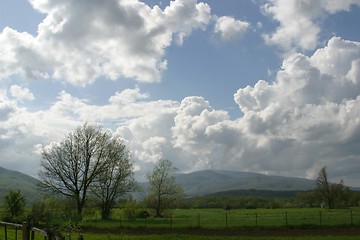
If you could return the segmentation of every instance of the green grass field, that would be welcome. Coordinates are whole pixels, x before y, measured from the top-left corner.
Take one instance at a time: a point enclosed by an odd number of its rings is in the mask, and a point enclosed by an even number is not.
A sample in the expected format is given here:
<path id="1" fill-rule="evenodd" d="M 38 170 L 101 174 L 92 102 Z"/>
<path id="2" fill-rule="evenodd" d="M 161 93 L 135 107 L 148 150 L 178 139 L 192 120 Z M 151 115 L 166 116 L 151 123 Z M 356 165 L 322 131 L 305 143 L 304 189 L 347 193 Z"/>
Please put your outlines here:
<path id="1" fill-rule="evenodd" d="M 204 240 L 208 239 L 213 240 L 217 240 L 224 239 L 224 236 L 205 236 L 197 235 L 175 234 L 168 234 L 170 233 L 162 234 L 133 235 L 120 234 L 94 233 L 82 233 L 85 240 Z M 282 236 L 226 236 L 226 240 L 253 240 L 257 239 L 270 240 L 288 240 L 292 239 L 301 240 L 342 240 L 352 240 L 359 239 L 359 236 L 335 236 L 327 235 L 325 236 L 288 236 L 290 237 Z M 21 231 L 18 231 L 16 239 L 14 229 L 8 229 L 8 233 L 7 235 L 9 240 L 21 239 Z M 79 236 L 78 232 L 77 233 L 65 234 L 66 238 L 70 236 L 70 239 L 77 240 Z M 4 230 L 1 226 L 0 231 L 0 239 L 5 239 L 4 234 Z M 35 234 L 35 240 L 44 240 L 43 236 L 39 234 Z"/>
<path id="2" fill-rule="evenodd" d="M 84 239 L 87 240 L 208 240 L 206 239 L 215 240 L 220 240 L 224 239 L 224 236 L 204 236 L 182 235 L 175 234 L 157 235 L 135 236 L 124 235 L 122 236 L 116 235 L 96 235 L 84 234 Z M 253 240 L 257 239 L 264 240 L 291 240 L 289 239 L 303 240 L 356 240 L 360 238 L 357 236 L 343 236 L 345 237 L 337 236 L 317 236 L 295 237 L 270 237 L 266 236 L 262 237 L 240 236 L 226 236 L 226 240 Z"/>
<path id="3" fill-rule="evenodd" d="M 233 210 L 213 209 L 175 209 L 164 218 L 152 218 L 131 220 L 127 220 L 123 215 L 120 210 L 115 210 L 111 220 L 101 220 L 96 217 L 87 218 L 83 225 L 88 227 L 105 228 L 127 227 L 132 228 L 202 228 L 209 229 L 254 228 L 254 227 L 271 228 L 312 227 L 352 226 L 360 226 L 360 209 L 328 209 L 303 208 L 299 209 L 237 209 Z"/>
<path id="4" fill-rule="evenodd" d="M 310 208 L 306 209 L 236 209 L 227 211 L 222 209 L 177 209 L 167 213 L 167 218 L 153 218 L 130 220 L 125 219 L 124 215 L 121 209 L 114 210 L 111 220 L 99 220 L 100 213 L 93 214 L 86 217 L 83 223 L 83 233 L 85 240 L 105 239 L 151 239 L 187 239 L 192 240 L 215 239 L 224 239 L 217 234 L 212 235 L 210 231 L 220 232 L 226 234 L 226 231 L 245 231 L 249 230 L 255 233 L 259 230 L 267 230 L 276 229 L 280 232 L 296 229 L 335 229 L 339 227 L 347 227 L 354 226 L 360 229 L 360 208 L 331 210 Z M 287 237 L 259 236 L 255 239 L 273 239 L 280 240 L 295 239 L 299 240 L 304 239 L 312 239 L 316 240 L 329 239 L 343 239 L 348 240 L 359 239 L 359 236 L 304 236 L 300 236 L 292 237 Z M 7 233 L 8 239 L 16 239 L 15 235 L 17 234 L 17 239 L 21 239 L 21 230 L 16 231 L 11 227 L 7 227 Z M 71 239 L 78 239 L 78 233 L 73 231 L 65 231 L 64 236 L 71 236 Z M 232 236 L 226 236 L 226 239 L 254 239 L 256 237 L 238 236 Z M 4 234 L 4 226 L 0 226 L 0 240 L 5 239 Z M 44 240 L 42 234 L 35 234 L 35 240 Z M 147 234 L 151 229 L 157 230 L 153 233 Z M 92 229 L 91 232 L 86 232 L 85 229 Z M 132 230 L 126 233 L 126 229 Z"/>

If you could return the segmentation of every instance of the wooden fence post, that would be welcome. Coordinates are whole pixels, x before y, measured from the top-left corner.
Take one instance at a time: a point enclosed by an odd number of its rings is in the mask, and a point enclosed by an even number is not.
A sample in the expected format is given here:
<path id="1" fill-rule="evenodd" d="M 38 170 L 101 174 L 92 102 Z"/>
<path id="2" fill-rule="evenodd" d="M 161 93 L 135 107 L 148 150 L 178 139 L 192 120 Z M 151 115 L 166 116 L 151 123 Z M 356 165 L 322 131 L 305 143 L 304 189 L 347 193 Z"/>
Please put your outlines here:
<path id="1" fill-rule="evenodd" d="M 226 230 L 228 227 L 228 215 L 229 214 L 225 213 L 226 226 Z"/>
<path id="2" fill-rule="evenodd" d="M 32 229 L 30 233 L 30 238 L 31 240 L 35 240 L 35 233 Z"/>
<path id="3" fill-rule="evenodd" d="M 173 226 L 173 218 L 171 213 L 170 215 L 170 227 L 172 230 Z"/>
<path id="4" fill-rule="evenodd" d="M 200 213 L 198 213 L 198 228 L 201 228 L 200 221 Z"/>
<path id="5" fill-rule="evenodd" d="M 22 226 L 22 232 L 23 240 L 30 240 L 30 230 L 29 226 L 27 222 L 24 222 Z"/>
<path id="6" fill-rule="evenodd" d="M 5 240 L 7 240 L 7 226 L 5 224 L 4 226 Z"/>

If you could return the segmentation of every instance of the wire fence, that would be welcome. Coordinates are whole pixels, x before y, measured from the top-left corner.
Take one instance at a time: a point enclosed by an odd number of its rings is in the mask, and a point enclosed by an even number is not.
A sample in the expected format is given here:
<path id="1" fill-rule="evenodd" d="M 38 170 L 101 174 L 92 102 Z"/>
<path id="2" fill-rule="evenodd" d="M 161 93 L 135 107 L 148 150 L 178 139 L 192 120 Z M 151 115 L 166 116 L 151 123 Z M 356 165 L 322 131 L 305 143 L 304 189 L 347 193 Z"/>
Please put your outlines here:
<path id="1" fill-rule="evenodd" d="M 4 227 L 0 230 L 0 239 L 9 240 L 16 240 L 20 239 L 25 240 L 33 240 L 40 239 L 47 240 L 48 238 L 48 234 L 44 230 L 34 227 L 30 227 L 29 225 L 25 224 L 19 224 L 0 221 L 0 227 Z M 36 239 L 35 237 L 36 233 L 37 233 Z"/>
<path id="2" fill-rule="evenodd" d="M 66 232 L 70 237 L 72 233 L 82 233 L 82 228 L 115 229 L 140 229 L 144 228 L 153 229 L 222 229 L 238 229 L 261 228 L 271 229 L 280 228 L 317 228 L 340 227 L 360 227 L 360 208 L 355 209 L 339 209 L 335 210 L 321 209 L 273 209 L 233 210 L 227 211 L 220 209 L 178 209 L 168 213 L 161 218 L 150 217 L 129 219 L 125 217 L 124 211 L 118 209 L 114 211 L 111 219 L 103 220 L 97 212 L 86 216 L 81 223 L 80 228 L 69 227 L 73 223 L 62 220 L 63 227 L 61 231 Z M 0 222 L 0 239 L 22 239 L 26 232 L 26 240 L 37 240 L 50 239 L 46 232 L 38 228 L 28 227 L 24 233 L 24 225 Z M 51 218 L 62 213 L 60 212 L 52 212 L 52 216 L 47 216 Z"/>
<path id="3" fill-rule="evenodd" d="M 140 227 L 151 228 L 193 228 L 216 229 L 264 227 L 262 228 L 284 228 L 313 226 L 314 227 L 349 226 L 360 226 L 360 209 L 350 210 L 336 210 L 298 211 L 228 211 L 214 213 L 203 211 L 195 212 L 198 210 L 189 211 L 186 213 L 180 210 L 161 218 L 140 218 L 129 220 L 122 216 L 114 217 L 110 220 L 102 220 L 97 218 L 86 220 L 85 225 L 90 227 L 105 228 L 121 227 L 122 228 L 136 228 Z"/>

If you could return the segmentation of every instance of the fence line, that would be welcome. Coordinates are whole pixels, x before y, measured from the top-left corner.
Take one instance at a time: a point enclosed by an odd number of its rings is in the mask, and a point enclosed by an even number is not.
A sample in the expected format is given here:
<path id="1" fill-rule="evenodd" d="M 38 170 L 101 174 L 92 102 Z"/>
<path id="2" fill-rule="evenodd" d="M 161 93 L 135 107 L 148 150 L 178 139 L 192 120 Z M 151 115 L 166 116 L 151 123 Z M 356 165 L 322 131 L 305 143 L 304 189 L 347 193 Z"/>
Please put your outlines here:
<path id="1" fill-rule="evenodd" d="M 347 213 L 325 212 L 319 211 L 317 216 L 315 212 L 309 215 L 303 214 L 297 214 L 286 211 L 280 212 L 276 214 L 272 213 L 268 214 L 255 212 L 251 214 L 243 215 L 236 213 L 224 213 L 224 217 L 219 217 L 203 216 L 199 213 L 197 217 L 197 226 L 205 228 L 214 228 L 247 227 L 280 227 L 301 226 L 309 225 L 318 226 L 360 226 L 360 211 L 355 211 L 351 210 Z M 176 227 L 178 224 L 179 226 L 190 225 L 186 223 L 193 222 L 194 218 L 186 218 L 176 217 L 171 220 L 171 225 Z"/>
<path id="2" fill-rule="evenodd" d="M 0 226 L 4 226 L 4 239 L 7 240 L 8 240 L 8 233 L 9 227 L 14 228 L 15 230 L 15 240 L 17 240 L 18 236 L 17 232 L 19 231 L 17 230 L 22 228 L 22 225 L 21 224 L 9 223 L 0 221 Z"/>
<path id="3" fill-rule="evenodd" d="M 317 210 L 306 212 L 296 212 L 284 209 L 284 211 L 270 212 L 261 211 L 257 212 L 254 210 L 250 212 L 225 211 L 221 213 L 214 214 L 205 212 L 201 213 L 196 213 L 190 211 L 186 213 L 181 212 L 170 214 L 163 218 L 141 218 L 128 220 L 123 216 L 116 215 L 116 219 L 107 220 L 92 219 L 88 218 L 84 223 L 88 227 L 108 228 L 112 227 L 131 228 L 141 227 L 150 228 L 204 228 L 225 229 L 229 228 L 260 227 L 273 228 L 282 227 L 286 228 L 295 227 L 317 226 L 320 227 L 343 226 L 360 226 L 360 209 L 344 211 L 330 210 Z M 198 211 L 196 208 L 192 211 Z"/>
<path id="4" fill-rule="evenodd" d="M 166 228 L 170 229 L 189 228 L 218 229 L 247 228 L 245 227 L 266 228 L 286 228 L 310 226 L 318 227 L 341 226 L 353 226 L 360 227 L 360 208 L 356 209 L 334 210 L 315 209 L 311 211 L 294 211 L 290 209 L 284 209 L 275 211 L 262 209 L 256 210 L 222 210 L 218 211 L 213 209 L 203 210 L 198 209 L 180 210 L 175 210 L 172 214 L 168 214 L 163 218 L 139 218 L 132 220 L 128 220 L 125 216 L 123 212 L 116 212 L 116 218 L 109 220 L 99 220 L 97 214 L 85 217 L 81 225 L 86 227 L 107 228 Z M 3 234 L 5 240 L 8 240 L 9 231 L 14 231 L 15 240 L 22 238 L 18 236 L 22 234 L 23 240 L 34 240 L 34 236 L 39 234 L 46 240 L 51 237 L 46 232 L 38 228 L 32 227 L 26 224 L 17 224 L 4 222 L 0 222 L 0 227 L 4 229 Z M 53 212 L 54 216 L 59 213 Z M 0 239 L 4 239 L 1 235 Z"/>
<path id="5" fill-rule="evenodd" d="M 35 238 L 35 232 L 37 232 L 44 236 L 44 240 L 48 240 L 48 236 L 47 232 L 41 229 L 34 227 L 30 227 L 27 223 L 21 224 L 20 224 L 5 222 L 0 221 L 0 226 L 4 226 L 4 240 L 8 240 L 8 233 L 9 227 L 14 229 L 15 231 L 15 240 L 19 239 L 18 238 L 18 230 L 21 229 L 22 235 L 22 239 L 25 240 L 34 240 Z"/>

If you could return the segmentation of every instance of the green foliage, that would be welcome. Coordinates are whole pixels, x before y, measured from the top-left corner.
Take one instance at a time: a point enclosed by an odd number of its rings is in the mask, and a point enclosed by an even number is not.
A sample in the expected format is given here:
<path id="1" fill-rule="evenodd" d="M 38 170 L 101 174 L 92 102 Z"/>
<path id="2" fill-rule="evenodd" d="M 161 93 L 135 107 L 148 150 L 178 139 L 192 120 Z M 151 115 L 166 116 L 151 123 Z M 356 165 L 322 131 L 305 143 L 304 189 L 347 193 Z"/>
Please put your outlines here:
<path id="1" fill-rule="evenodd" d="M 89 198 L 89 192 L 93 188 L 93 193 L 99 201 L 101 207 L 103 211 L 103 216 L 107 217 L 111 209 L 121 193 L 128 190 L 130 185 L 123 185 L 123 180 L 129 177 L 132 181 L 132 166 L 128 159 L 126 149 L 118 136 L 113 136 L 110 130 L 103 129 L 102 127 L 85 123 L 83 126 L 79 127 L 69 134 L 62 142 L 55 144 L 43 149 L 42 153 L 41 170 L 39 174 L 42 189 L 54 192 L 75 201 L 76 203 L 77 215 L 81 217 L 86 204 Z M 125 170 L 121 167 L 125 166 Z"/>
<path id="2" fill-rule="evenodd" d="M 299 192 L 296 196 L 296 200 L 298 204 L 299 207 L 309 208 L 318 207 L 321 205 L 321 199 L 316 191 L 308 191 L 306 192 Z"/>
<path id="3" fill-rule="evenodd" d="M 101 210 L 101 215 L 103 219 L 109 219 L 110 215 L 111 209 L 115 207 L 118 200 L 126 194 L 133 191 L 135 188 L 135 182 L 132 164 L 130 160 L 130 155 L 125 146 L 121 141 L 113 141 L 108 148 L 109 154 L 108 167 L 103 171 L 96 177 L 96 181 L 90 186 L 91 192 L 94 197 L 95 203 Z"/>
<path id="4" fill-rule="evenodd" d="M 44 197 L 44 199 L 40 200 L 34 202 L 31 209 L 31 215 L 34 225 L 44 227 L 51 228 L 70 229 L 75 229 L 81 226 L 82 222 L 82 218 L 77 212 L 76 206 L 75 202 L 70 199 L 66 198 L 57 198 Z"/>
<path id="5" fill-rule="evenodd" d="M 4 197 L 4 201 L 5 209 L 3 219 L 8 222 L 19 222 L 23 220 L 24 216 L 23 216 L 25 209 L 25 207 L 26 203 L 25 198 L 20 191 L 20 190 L 16 191 L 11 191 Z"/>
<path id="6" fill-rule="evenodd" d="M 330 183 L 328 177 L 327 170 L 326 172 L 326 167 L 323 167 L 319 172 L 318 179 L 317 177 L 316 187 L 314 191 L 318 194 L 321 200 L 322 201 L 323 201 L 322 205 L 323 205 L 330 209 L 335 208 L 339 208 L 343 207 L 341 203 L 345 201 L 345 199 L 343 199 L 344 195 L 344 190 L 345 188 L 342 179 L 338 184 L 334 183 Z"/>
<path id="7" fill-rule="evenodd" d="M 57 198 L 46 196 L 42 200 L 38 200 L 33 202 L 29 219 L 33 225 L 42 229 L 46 231 L 49 235 L 59 237 L 63 237 L 63 232 L 76 232 L 83 227 L 83 216 L 92 217 L 92 219 L 95 215 L 91 209 L 85 208 L 81 216 L 77 213 L 76 203 L 73 199 L 69 198 L 64 198 L 59 196 Z"/>
<path id="8" fill-rule="evenodd" d="M 149 214 L 144 205 L 135 201 L 131 200 L 126 202 L 123 207 L 123 211 L 126 218 L 126 219 L 130 220 L 143 219 L 149 217 L 150 214 Z"/>
<path id="9" fill-rule="evenodd" d="M 293 199 L 279 199 L 273 198 L 251 197 L 235 197 L 213 196 L 199 196 L 194 198 L 184 200 L 178 203 L 179 208 L 220 208 L 241 209 L 245 209 L 268 208 L 281 208 L 298 207 L 297 202 Z"/>
<path id="10" fill-rule="evenodd" d="M 300 190 L 276 190 L 278 191 L 273 190 L 269 190 L 249 189 L 239 189 L 237 190 L 233 190 L 218 192 L 211 194 L 207 195 L 210 196 L 216 196 L 237 197 L 251 197 L 266 198 L 285 199 L 294 198 L 299 191 Z"/>
<path id="11" fill-rule="evenodd" d="M 180 185 L 176 184 L 175 175 L 176 168 L 173 166 L 171 161 L 167 159 L 160 159 L 158 163 L 155 166 L 152 172 L 147 176 L 149 183 L 149 192 L 144 201 L 148 207 L 154 209 L 156 213 L 155 214 L 156 217 L 161 217 L 164 210 L 174 207 L 177 200 L 183 197 L 184 193 Z"/>
<path id="12" fill-rule="evenodd" d="M 319 208 L 322 202 L 321 198 L 317 191 L 299 191 L 294 197 L 290 198 L 255 197 L 221 196 L 199 196 L 182 200 L 177 202 L 177 208 L 182 208 L 186 209 L 193 208 L 224 208 L 227 206 L 233 209 L 246 209 L 269 208 L 273 209 L 276 208 Z M 348 188 L 345 188 L 339 201 L 337 201 L 337 208 L 343 208 L 358 207 L 360 202 L 360 192 L 352 191 Z"/>

